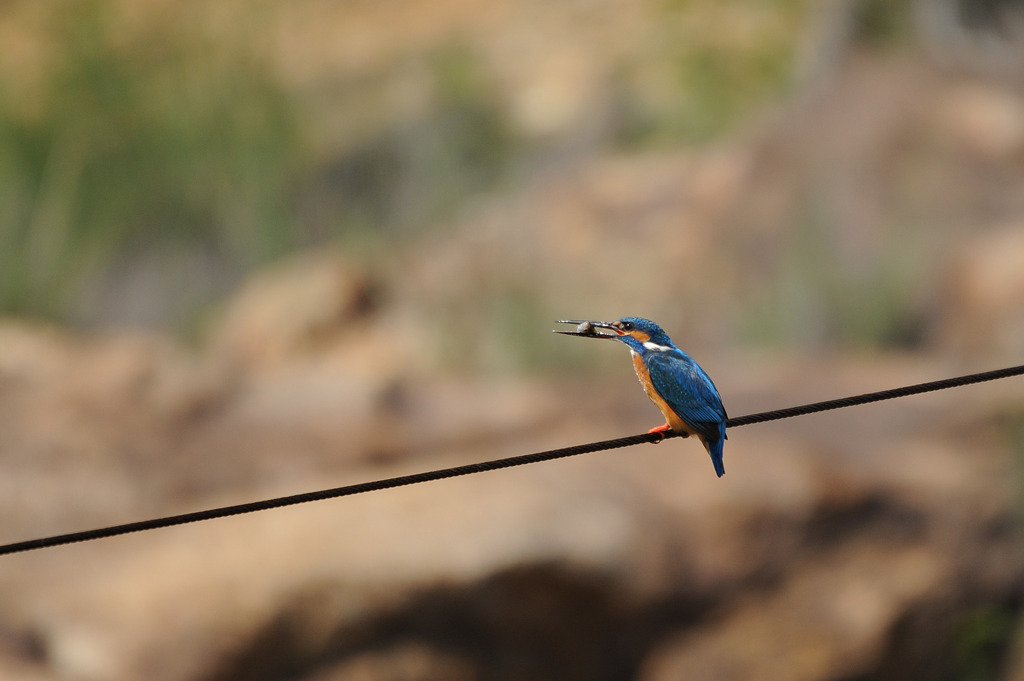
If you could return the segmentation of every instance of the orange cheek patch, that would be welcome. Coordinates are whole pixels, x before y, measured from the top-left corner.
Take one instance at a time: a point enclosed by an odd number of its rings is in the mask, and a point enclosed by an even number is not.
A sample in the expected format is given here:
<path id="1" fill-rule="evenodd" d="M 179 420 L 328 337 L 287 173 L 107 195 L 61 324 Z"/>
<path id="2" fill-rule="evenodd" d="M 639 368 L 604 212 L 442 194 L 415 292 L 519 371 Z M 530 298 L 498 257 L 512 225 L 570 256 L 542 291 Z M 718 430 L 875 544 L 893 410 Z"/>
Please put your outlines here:
<path id="1" fill-rule="evenodd" d="M 650 335 L 644 332 L 637 330 L 630 332 L 631 336 L 637 340 L 642 343 L 650 341 Z"/>

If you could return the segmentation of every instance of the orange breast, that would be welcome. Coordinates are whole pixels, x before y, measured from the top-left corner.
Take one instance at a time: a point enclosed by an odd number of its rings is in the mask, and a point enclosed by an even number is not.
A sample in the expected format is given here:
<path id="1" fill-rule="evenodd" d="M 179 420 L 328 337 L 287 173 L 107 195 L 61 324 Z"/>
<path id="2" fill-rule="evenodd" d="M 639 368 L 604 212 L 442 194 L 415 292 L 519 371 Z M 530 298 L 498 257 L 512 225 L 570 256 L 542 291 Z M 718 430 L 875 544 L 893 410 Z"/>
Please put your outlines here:
<path id="1" fill-rule="evenodd" d="M 672 430 L 693 435 L 697 433 L 680 418 L 654 388 L 650 378 L 650 374 L 639 354 L 634 352 L 632 356 L 634 369 L 648 397 L 658 406 Z"/>

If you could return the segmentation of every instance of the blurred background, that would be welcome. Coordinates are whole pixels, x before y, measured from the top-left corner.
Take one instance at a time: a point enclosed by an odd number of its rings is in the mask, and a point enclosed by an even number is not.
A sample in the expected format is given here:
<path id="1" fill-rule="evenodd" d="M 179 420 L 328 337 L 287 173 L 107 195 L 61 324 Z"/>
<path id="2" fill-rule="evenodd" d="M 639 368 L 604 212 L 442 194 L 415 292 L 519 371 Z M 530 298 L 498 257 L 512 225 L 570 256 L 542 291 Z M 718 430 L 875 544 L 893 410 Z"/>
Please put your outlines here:
<path id="1" fill-rule="evenodd" d="M 733 416 L 1021 363 L 1024 352 L 1024 4 L 1016 0 L 346 0 L 145 0 L 8 0 L 0 3 L 0 534 L 3 543 L 633 434 L 663 422 L 636 382 L 624 347 L 551 335 L 554 319 L 650 316 L 705 367 Z M 1024 680 L 1024 401 L 1020 378 L 731 431 L 720 481 L 700 445 L 681 440 L 0 559 L 0 678 L 30 681 L 219 681 L 822 680 Z"/>

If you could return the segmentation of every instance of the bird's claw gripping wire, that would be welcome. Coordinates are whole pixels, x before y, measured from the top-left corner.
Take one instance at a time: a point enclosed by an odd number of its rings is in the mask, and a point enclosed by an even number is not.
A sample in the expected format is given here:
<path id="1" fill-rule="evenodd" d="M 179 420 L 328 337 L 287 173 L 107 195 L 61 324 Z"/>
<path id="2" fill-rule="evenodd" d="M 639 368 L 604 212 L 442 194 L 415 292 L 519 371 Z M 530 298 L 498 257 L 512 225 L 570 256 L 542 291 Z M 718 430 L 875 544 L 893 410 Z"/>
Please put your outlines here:
<path id="1" fill-rule="evenodd" d="M 663 424 L 663 425 L 652 428 L 647 431 L 648 434 L 656 434 L 660 437 L 651 444 L 659 444 L 665 440 L 668 436 L 667 433 L 672 431 L 670 424 Z M 679 436 L 685 438 L 689 436 L 689 434 L 684 432 L 682 433 L 678 433 Z"/>

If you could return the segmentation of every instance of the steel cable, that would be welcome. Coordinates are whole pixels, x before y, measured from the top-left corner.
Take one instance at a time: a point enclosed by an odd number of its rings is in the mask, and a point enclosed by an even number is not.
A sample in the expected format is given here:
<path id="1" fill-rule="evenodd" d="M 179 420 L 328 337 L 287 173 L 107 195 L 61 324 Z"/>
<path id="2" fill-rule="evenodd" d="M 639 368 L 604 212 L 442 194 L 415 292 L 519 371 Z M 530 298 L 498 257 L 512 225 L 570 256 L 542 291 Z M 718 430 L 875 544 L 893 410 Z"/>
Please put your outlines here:
<path id="1" fill-rule="evenodd" d="M 638 434 L 621 438 L 583 444 L 541 452 L 423 472 L 311 492 L 176 515 L 0 545 L 0 555 L 17 553 L 214 519 L 364 493 L 569 457 L 646 443 L 653 443 L 679 435 L 673 432 Z M 730 428 L 804 415 L 1016 376 L 1024 374 L 1024 365 L 897 388 L 732 418 L 725 423 Z"/>

